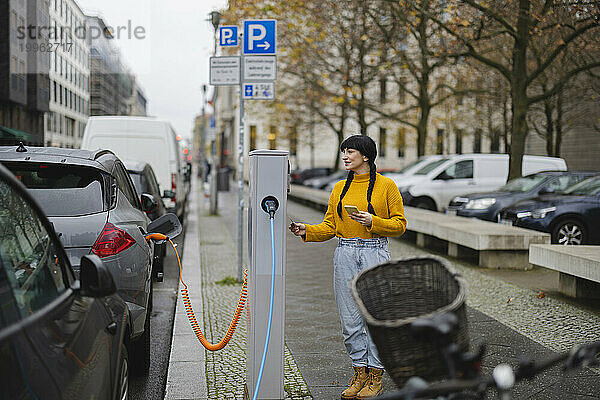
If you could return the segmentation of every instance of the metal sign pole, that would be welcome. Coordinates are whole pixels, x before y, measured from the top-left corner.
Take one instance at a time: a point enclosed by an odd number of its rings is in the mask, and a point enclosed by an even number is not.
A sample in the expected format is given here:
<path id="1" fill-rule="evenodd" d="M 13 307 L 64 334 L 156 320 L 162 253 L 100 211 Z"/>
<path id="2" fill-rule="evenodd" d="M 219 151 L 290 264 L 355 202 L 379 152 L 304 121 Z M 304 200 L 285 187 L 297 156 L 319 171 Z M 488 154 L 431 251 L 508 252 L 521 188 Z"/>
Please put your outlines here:
<path id="1" fill-rule="evenodd" d="M 243 157 L 244 151 L 244 121 L 245 117 L 243 89 L 243 79 L 242 79 L 244 64 L 244 57 L 242 54 L 240 61 L 241 66 L 240 71 L 240 96 L 239 132 L 238 155 L 238 199 L 239 203 L 238 210 L 238 264 L 239 268 L 238 279 L 241 283 L 243 279 L 243 242 L 244 202 L 244 182 L 243 178 L 244 168 L 244 161 Z"/>

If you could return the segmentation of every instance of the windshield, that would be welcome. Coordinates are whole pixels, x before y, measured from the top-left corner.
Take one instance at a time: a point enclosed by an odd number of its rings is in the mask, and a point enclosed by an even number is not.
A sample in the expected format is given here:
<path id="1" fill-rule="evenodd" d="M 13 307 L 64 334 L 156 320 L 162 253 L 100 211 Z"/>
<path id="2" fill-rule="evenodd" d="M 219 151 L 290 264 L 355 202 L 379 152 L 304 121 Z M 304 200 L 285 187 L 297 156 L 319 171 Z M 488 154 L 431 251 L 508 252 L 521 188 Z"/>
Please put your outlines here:
<path id="1" fill-rule="evenodd" d="M 418 164 L 423 162 L 423 160 L 421 160 L 417 159 L 417 160 L 407 165 L 398 171 L 396 172 L 400 174 L 401 174 L 406 172 Z"/>
<path id="2" fill-rule="evenodd" d="M 595 195 L 600 194 L 600 177 L 593 177 L 576 184 L 565 190 L 564 194 L 575 195 Z"/>
<path id="3" fill-rule="evenodd" d="M 510 181 L 505 185 L 500 188 L 499 191 L 518 192 L 524 192 L 528 191 L 536 186 L 548 177 L 544 175 L 530 175 L 528 176 L 516 178 Z"/>
<path id="4" fill-rule="evenodd" d="M 425 175 L 427 174 L 436 168 L 440 165 L 444 163 L 449 159 L 447 158 L 443 158 L 438 160 L 432 161 L 426 164 L 417 171 L 416 170 L 415 175 Z"/>
<path id="5" fill-rule="evenodd" d="M 60 165 L 33 163 L 6 163 L 5 166 L 29 189 L 32 196 L 36 199 L 47 216 L 68 216 L 83 215 L 101 212 L 106 209 L 102 187 L 103 179 L 100 172 L 91 168 L 69 165 Z"/>

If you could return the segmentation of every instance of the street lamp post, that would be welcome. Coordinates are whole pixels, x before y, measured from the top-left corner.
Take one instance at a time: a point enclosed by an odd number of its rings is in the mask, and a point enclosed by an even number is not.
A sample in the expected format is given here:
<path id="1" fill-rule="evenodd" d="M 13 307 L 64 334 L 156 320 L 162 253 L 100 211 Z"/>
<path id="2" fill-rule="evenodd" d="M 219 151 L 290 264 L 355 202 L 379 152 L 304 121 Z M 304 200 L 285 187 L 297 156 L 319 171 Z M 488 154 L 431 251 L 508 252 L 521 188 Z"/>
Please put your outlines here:
<path id="1" fill-rule="evenodd" d="M 217 148 L 216 137 L 212 139 L 211 148 L 212 163 L 210 177 L 211 175 L 210 184 L 210 214 L 215 216 L 218 212 L 218 202 L 217 177 Z M 217 32 L 221 18 L 221 14 L 217 11 L 212 11 L 209 15 L 209 17 L 214 29 L 214 50 L 213 55 L 217 56 Z M 215 131 L 218 127 L 217 109 L 218 87 L 216 85 L 213 100 L 213 116 L 215 123 Z"/>

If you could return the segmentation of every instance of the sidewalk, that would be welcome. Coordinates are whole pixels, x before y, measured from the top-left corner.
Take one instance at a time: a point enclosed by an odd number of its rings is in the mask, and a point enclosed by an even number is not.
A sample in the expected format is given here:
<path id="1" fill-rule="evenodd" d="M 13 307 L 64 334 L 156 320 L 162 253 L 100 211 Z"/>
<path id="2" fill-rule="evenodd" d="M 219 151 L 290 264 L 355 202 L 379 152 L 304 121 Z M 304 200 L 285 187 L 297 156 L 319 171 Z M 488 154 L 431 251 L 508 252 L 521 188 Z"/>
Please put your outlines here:
<path id="1" fill-rule="evenodd" d="M 332 255 L 337 242 L 333 240 L 324 243 L 304 244 L 290 234 L 287 240 L 286 315 L 286 399 L 338 399 L 352 371 L 342 343 L 339 320 L 332 291 Z M 532 290 L 519 287 L 489 275 L 484 270 L 449 259 L 450 263 L 464 275 L 469 287 L 467 306 L 471 339 L 483 338 L 489 345 L 483 368 L 487 372 L 500 361 L 515 365 L 518 356 L 524 354 L 539 358 L 567 348 L 574 344 L 599 339 L 600 316 L 550 297 L 539 299 Z M 184 275 L 199 323 L 210 342 L 218 342 L 227 328 L 239 296 L 240 285 L 219 285 L 215 283 L 227 277 L 237 277 L 238 271 L 236 264 L 237 192 L 219 192 L 219 216 L 209 216 L 205 199 L 194 184 L 190 205 L 184 257 Z M 207 352 L 196 339 L 183 310 L 183 303 L 178 298 L 165 399 L 242 399 L 245 376 L 246 319 L 242 316 L 232 342 L 220 352 Z M 588 369 L 562 376 L 556 368 L 530 381 L 517 385 L 514 394 L 514 399 L 587 399 L 600 398 L 600 381 L 596 372 Z M 288 212 L 294 219 L 309 223 L 321 222 L 322 213 L 289 201 Z M 394 258 L 422 255 L 427 252 L 401 240 L 392 240 L 389 245 Z M 386 392 L 395 390 L 391 379 L 386 376 L 384 381 Z"/>

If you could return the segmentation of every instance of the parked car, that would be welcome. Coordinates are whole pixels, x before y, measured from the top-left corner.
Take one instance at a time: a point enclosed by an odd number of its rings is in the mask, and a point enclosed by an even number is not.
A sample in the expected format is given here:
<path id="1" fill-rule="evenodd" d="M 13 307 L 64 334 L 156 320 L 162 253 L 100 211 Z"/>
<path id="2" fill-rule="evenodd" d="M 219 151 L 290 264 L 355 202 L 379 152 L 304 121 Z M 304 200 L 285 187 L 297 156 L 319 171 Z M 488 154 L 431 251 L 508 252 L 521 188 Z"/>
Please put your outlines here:
<path id="1" fill-rule="evenodd" d="M 167 212 L 160 195 L 161 191 L 152 168 L 149 163 L 138 161 L 124 160 L 123 163 L 132 180 L 139 198 L 141 199 L 141 194 L 149 194 L 157 200 L 157 207 L 153 210 L 145 212 L 152 222 L 163 215 Z M 163 243 L 155 245 L 154 252 L 154 256 L 152 268 L 152 275 L 158 282 L 162 282 L 164 274 L 164 258 L 166 254 L 166 243 Z"/>
<path id="2" fill-rule="evenodd" d="M 347 174 L 347 170 L 339 170 L 329 175 L 310 178 L 304 181 L 304 185 L 312 187 L 316 189 L 323 189 L 327 187 L 329 183 L 334 183 L 338 181 L 346 178 Z"/>
<path id="3" fill-rule="evenodd" d="M 168 122 L 149 117 L 109 116 L 89 117 L 80 148 L 89 150 L 106 149 L 110 150 L 121 159 L 143 160 L 152 166 L 162 191 L 162 197 L 166 199 L 167 211 L 175 213 L 182 221 L 185 209 L 185 191 L 184 170 L 181 161 L 179 146 L 175 132 Z"/>
<path id="4" fill-rule="evenodd" d="M 568 245 L 595 244 L 600 243 L 600 176 L 595 176 L 582 181 L 567 189 L 561 194 L 555 194 L 543 195 L 534 199 L 521 201 L 511 205 L 500 211 L 500 222 L 520 227 L 546 232 L 551 234 L 552 243 Z"/>
<path id="5" fill-rule="evenodd" d="M 129 320 L 127 306 L 116 293 L 116 287 L 112 275 L 101 259 L 95 255 L 85 255 L 77 262 L 80 266 L 79 281 L 51 224 L 31 195 L 6 168 L 0 166 L 0 243 L 0 302 L 1 306 L 0 331 L 0 370 L 2 378 L 1 399 L 65 399 L 69 398 L 110 400 L 127 398 L 129 379 L 128 343 L 125 334 Z"/>
<path id="6" fill-rule="evenodd" d="M 509 156 L 505 154 L 462 154 L 449 156 L 445 161 L 439 160 L 418 170 L 411 176 L 405 178 L 399 189 L 405 205 L 440 211 L 447 207 L 451 200 L 457 196 L 473 193 L 496 190 L 506 183 L 509 169 Z M 547 170 L 568 170 L 565 162 L 562 158 L 523 155 L 522 174 L 524 175 Z"/>
<path id="7" fill-rule="evenodd" d="M 295 170 L 290 173 L 291 183 L 296 184 L 304 184 L 304 181 L 310 178 L 321 176 L 325 176 L 329 175 L 333 172 L 333 168 L 320 167 L 318 168 L 311 168 L 307 169 Z"/>
<path id="8" fill-rule="evenodd" d="M 467 217 L 472 217 L 490 221 L 498 222 L 499 210 L 515 202 L 536 197 L 542 194 L 559 193 L 578 182 L 582 180 L 598 174 L 597 172 L 574 171 L 546 171 L 513 179 L 496 191 L 477 193 L 455 197 L 448 206 L 447 213 Z"/>
<path id="9" fill-rule="evenodd" d="M 145 212 L 154 210 L 158 202 L 150 195 L 142 193 L 140 202 L 130 177 L 122 163 L 113 153 L 107 150 L 92 151 L 46 147 L 2 146 L 0 150 L 0 162 L 12 172 L 29 190 L 51 222 L 62 242 L 68 257 L 76 272 L 79 272 L 79 259 L 85 255 L 94 254 L 100 257 L 114 276 L 119 294 L 127 304 L 130 321 L 128 329 L 132 343 L 129 350 L 132 361 L 132 373 L 147 374 L 149 366 L 150 338 L 150 315 L 152 295 L 151 274 L 153 255 L 153 246 L 148 244 L 144 237 L 149 221 Z"/>

